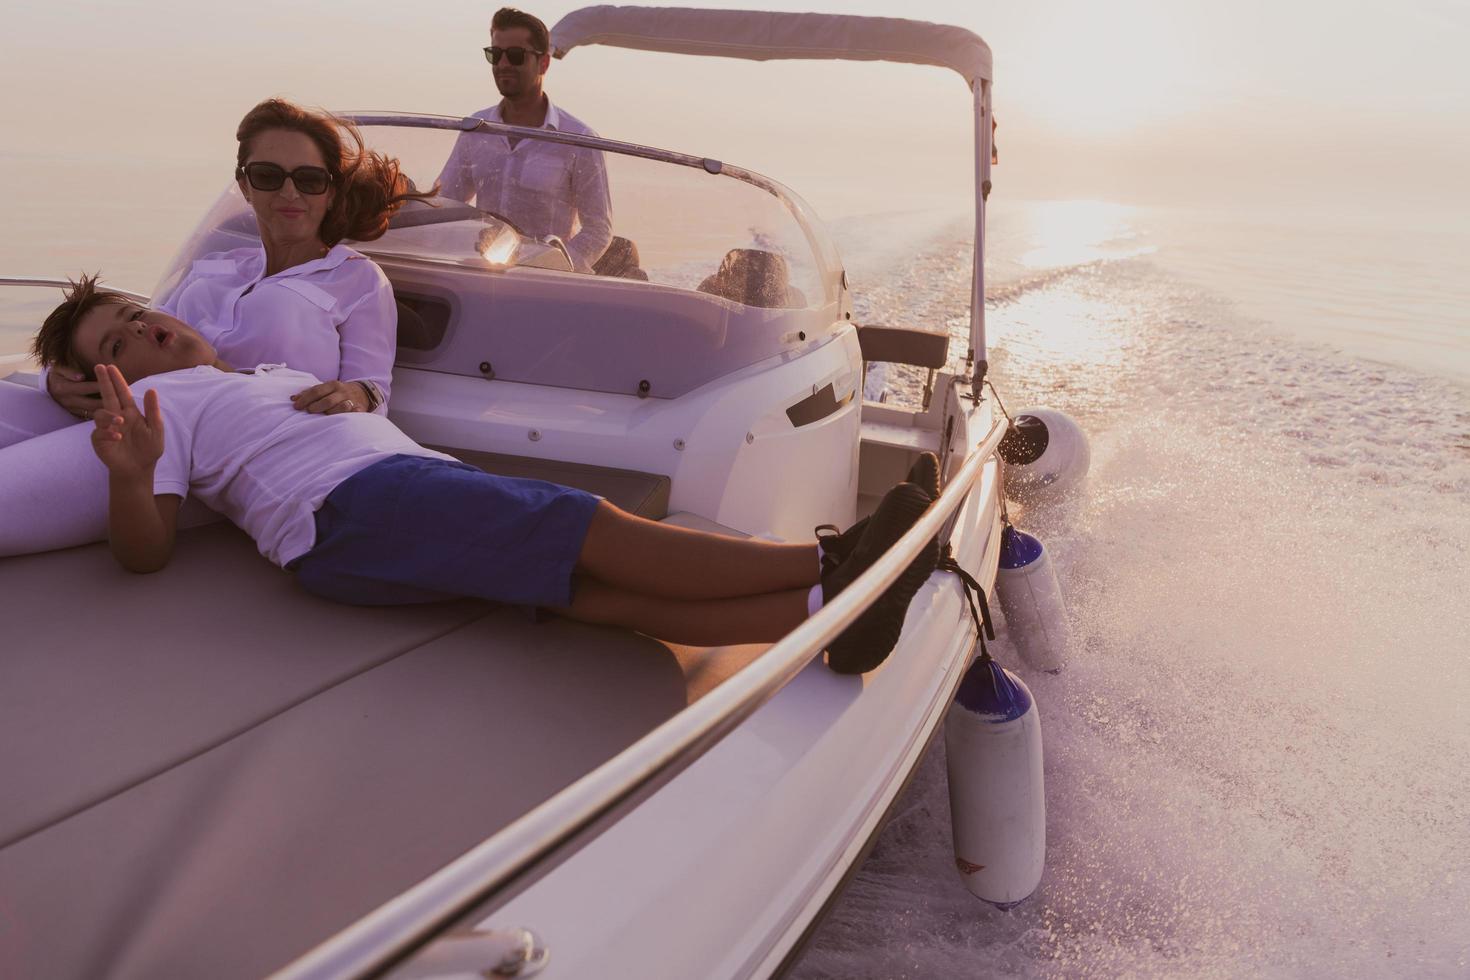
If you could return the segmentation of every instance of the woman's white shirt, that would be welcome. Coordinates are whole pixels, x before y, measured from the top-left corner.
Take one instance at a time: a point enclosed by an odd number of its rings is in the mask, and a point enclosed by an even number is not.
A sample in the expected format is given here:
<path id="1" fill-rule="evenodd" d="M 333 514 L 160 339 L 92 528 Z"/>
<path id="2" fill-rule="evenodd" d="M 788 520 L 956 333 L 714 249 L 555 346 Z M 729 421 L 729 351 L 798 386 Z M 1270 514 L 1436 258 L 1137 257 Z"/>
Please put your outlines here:
<path id="1" fill-rule="evenodd" d="M 321 258 L 266 276 L 264 247 L 248 247 L 210 255 L 194 261 L 187 275 L 158 308 L 192 325 L 214 346 L 224 361 L 238 365 L 280 363 L 324 379 L 373 382 L 384 399 L 377 412 L 385 414 L 396 350 L 397 308 L 390 283 L 380 267 L 355 250 L 339 243 Z"/>

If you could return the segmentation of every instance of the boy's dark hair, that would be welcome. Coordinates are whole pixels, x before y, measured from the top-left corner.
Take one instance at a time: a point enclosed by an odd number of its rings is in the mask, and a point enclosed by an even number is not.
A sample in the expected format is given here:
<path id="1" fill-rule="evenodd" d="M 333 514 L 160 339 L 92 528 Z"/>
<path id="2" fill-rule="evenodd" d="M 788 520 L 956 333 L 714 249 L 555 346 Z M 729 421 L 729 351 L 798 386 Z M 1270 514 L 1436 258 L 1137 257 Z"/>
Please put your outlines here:
<path id="1" fill-rule="evenodd" d="M 528 29 L 533 46 L 538 50 L 544 52 L 550 52 L 549 32 L 543 21 L 533 15 L 512 7 L 502 7 L 492 17 L 491 31 L 520 27 Z"/>
<path id="2" fill-rule="evenodd" d="M 107 303 L 126 304 L 133 302 L 129 297 L 114 291 L 98 288 L 99 274 L 92 276 L 82 275 L 79 281 L 71 282 L 62 302 L 45 318 L 32 343 L 31 354 L 44 366 L 67 365 L 78 366 L 72 347 L 72 339 L 77 326 L 85 315 L 97 306 Z"/>

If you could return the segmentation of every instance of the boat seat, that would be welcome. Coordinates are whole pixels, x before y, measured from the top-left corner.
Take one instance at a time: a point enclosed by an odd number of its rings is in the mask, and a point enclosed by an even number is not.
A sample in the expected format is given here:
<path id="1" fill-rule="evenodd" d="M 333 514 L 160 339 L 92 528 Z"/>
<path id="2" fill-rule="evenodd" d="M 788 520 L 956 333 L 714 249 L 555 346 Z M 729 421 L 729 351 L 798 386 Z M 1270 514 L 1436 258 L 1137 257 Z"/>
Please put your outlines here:
<path id="1" fill-rule="evenodd" d="M 630 239 L 619 236 L 613 236 L 604 252 L 593 265 L 593 272 L 599 276 L 648 281 L 650 276 L 641 268 L 641 260 L 636 244 Z"/>
<path id="2" fill-rule="evenodd" d="M 652 520 L 662 520 L 668 513 L 671 485 L 670 477 L 638 471 L 556 460 L 525 457 L 440 446 L 429 446 L 490 473 L 502 476 L 542 480 L 587 491 L 603 497 L 624 511 Z"/>
<path id="3" fill-rule="evenodd" d="M 29 370 L 29 362 L 23 362 L 25 367 L 15 369 L 0 377 L 0 380 L 38 391 L 40 382 L 40 372 Z"/>
<path id="4" fill-rule="evenodd" d="M 940 433 L 936 430 L 910 425 L 902 425 L 886 422 L 864 420 L 861 425 L 861 444 L 901 450 L 911 456 L 921 452 L 939 452 Z"/>
<path id="5" fill-rule="evenodd" d="M 856 328 L 863 360 L 905 364 L 937 370 L 944 368 L 947 364 L 950 338 L 946 332 L 924 330 L 916 328 L 868 325 L 862 325 Z"/>
<path id="6" fill-rule="evenodd" d="M 213 747 L 309 696 L 487 613 L 490 605 L 466 601 L 390 609 L 339 606 L 296 589 L 290 577 L 261 557 L 248 537 L 231 525 L 220 523 L 180 532 L 173 561 L 161 572 L 139 577 L 120 568 L 104 543 L 0 560 L 0 593 L 13 599 L 0 626 L 0 771 L 7 775 L 6 791 L 0 794 L 0 847 Z"/>
<path id="7" fill-rule="evenodd" d="M 805 307 L 806 301 L 805 294 L 791 284 L 788 263 L 783 256 L 763 249 L 740 248 L 728 250 L 717 272 L 706 278 L 698 285 L 697 290 L 754 307 L 776 309 Z"/>
<path id="8" fill-rule="evenodd" d="M 948 361 L 949 337 L 946 332 L 904 327 L 860 325 L 857 330 L 860 349 L 864 363 L 863 375 L 866 379 L 868 363 L 875 361 L 911 365 L 928 369 L 922 391 L 922 408 L 927 411 L 931 403 L 936 372 L 946 367 Z"/>
<path id="9" fill-rule="evenodd" d="M 563 621 L 532 623 L 518 611 L 471 600 L 385 608 L 348 607 L 312 597 L 259 555 L 242 531 L 221 524 L 181 532 L 172 564 L 151 576 L 122 571 L 102 544 L 0 561 L 0 594 L 24 598 L 0 626 L 0 769 L 8 781 L 0 803 L 0 972 L 8 976 L 259 977 L 270 972 L 447 863 L 681 710 L 690 696 L 679 662 L 666 646 L 636 633 Z"/>

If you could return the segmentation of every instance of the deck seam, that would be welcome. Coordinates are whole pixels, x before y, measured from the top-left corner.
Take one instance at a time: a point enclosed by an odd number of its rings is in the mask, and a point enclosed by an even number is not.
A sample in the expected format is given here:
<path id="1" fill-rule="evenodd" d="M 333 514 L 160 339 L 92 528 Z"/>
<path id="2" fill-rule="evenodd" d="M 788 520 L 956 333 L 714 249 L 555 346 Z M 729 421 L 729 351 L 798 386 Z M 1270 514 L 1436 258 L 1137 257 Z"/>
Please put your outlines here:
<path id="1" fill-rule="evenodd" d="M 0 842 L 0 851 L 10 848 L 99 806 L 189 763 L 263 726 L 326 692 L 357 679 L 402 657 L 483 620 L 504 607 L 490 606 L 479 614 L 386 655 L 334 680 L 324 683 L 266 715 L 212 741 L 198 749 L 139 778 L 134 779 L 85 803 Z"/>

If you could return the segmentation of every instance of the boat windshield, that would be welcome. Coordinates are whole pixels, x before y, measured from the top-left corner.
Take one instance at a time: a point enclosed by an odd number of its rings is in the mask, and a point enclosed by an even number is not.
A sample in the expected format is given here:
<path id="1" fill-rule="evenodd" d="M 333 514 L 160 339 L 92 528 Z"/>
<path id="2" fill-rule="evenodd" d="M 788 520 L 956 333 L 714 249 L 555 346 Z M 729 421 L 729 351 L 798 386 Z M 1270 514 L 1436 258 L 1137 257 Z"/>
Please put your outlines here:
<path id="1" fill-rule="evenodd" d="M 659 394 L 666 396 L 786 349 L 789 338 L 839 318 L 842 272 L 838 255 L 808 207 L 790 191 L 759 175 L 699 158 L 547 130 L 521 130 L 471 119 L 376 115 L 355 117 L 369 149 L 396 158 L 415 190 L 431 195 L 402 206 L 379 239 L 347 243 L 379 261 L 409 307 L 425 296 L 451 294 L 454 315 L 473 320 L 460 326 L 495 334 L 551 330 L 567 355 L 566 331 L 577 333 L 571 309 L 643 308 L 644 337 L 588 322 L 585 331 L 602 331 L 601 347 L 645 348 L 693 325 L 703 342 L 681 341 L 682 357 L 709 362 L 702 369 L 672 372 Z M 195 262 L 222 251 L 260 248 L 254 213 L 232 183 L 172 262 L 152 295 L 160 303 L 189 278 Z M 569 377 L 540 351 L 500 357 L 496 378 L 625 391 L 625 379 L 580 371 Z M 400 361 L 405 343 L 419 362 L 449 331 L 432 332 L 428 344 L 405 339 L 400 306 Z M 438 369 L 478 374 L 480 357 L 472 365 L 433 364 Z M 617 359 L 615 350 L 599 356 L 584 342 L 581 346 L 593 360 Z M 519 322 L 508 321 L 510 307 L 516 308 Z"/>
<path id="2" fill-rule="evenodd" d="M 669 397 L 832 333 L 843 312 L 841 259 L 815 217 L 796 194 L 760 175 L 697 157 L 588 137 L 440 116 L 352 115 L 370 149 L 397 159 L 414 190 L 429 194 L 397 210 L 384 234 L 372 241 L 347 241 L 384 267 L 398 297 L 398 363 L 466 375 L 513 381 Z M 261 248 L 254 212 L 232 183 L 175 258 L 152 294 L 158 304 L 201 271 L 196 262 L 228 251 Z"/>

